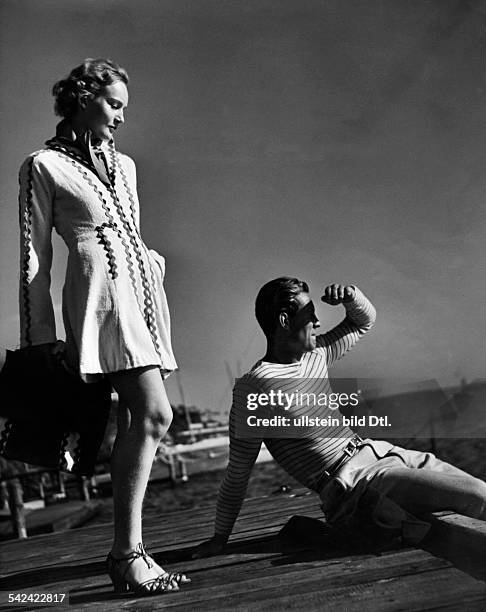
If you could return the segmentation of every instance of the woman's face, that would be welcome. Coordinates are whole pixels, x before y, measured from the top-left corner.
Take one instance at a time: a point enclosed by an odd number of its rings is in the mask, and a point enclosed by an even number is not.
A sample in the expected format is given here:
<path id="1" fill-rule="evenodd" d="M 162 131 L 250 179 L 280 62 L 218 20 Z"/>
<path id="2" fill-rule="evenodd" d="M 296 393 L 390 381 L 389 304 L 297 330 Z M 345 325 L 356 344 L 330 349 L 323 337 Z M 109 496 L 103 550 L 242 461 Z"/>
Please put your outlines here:
<path id="1" fill-rule="evenodd" d="M 127 87 L 123 81 L 117 81 L 112 84 L 107 86 L 94 98 L 80 101 L 80 106 L 78 117 L 79 122 L 97 138 L 103 141 L 109 141 L 112 137 L 113 133 L 120 124 L 124 123 L 124 111 L 127 107 L 128 103 L 128 92 Z"/>

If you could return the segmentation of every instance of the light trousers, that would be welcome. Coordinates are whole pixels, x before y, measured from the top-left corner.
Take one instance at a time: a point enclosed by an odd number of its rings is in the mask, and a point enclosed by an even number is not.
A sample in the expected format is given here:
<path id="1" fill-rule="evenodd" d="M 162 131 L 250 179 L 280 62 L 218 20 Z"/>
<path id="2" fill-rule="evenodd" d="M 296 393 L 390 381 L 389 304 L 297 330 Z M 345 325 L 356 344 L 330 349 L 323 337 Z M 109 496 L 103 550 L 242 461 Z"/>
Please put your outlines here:
<path id="1" fill-rule="evenodd" d="M 364 446 L 340 469 L 332 480 L 319 492 L 326 515 L 342 515 L 346 506 L 351 512 L 356 503 L 356 497 L 360 497 L 367 488 L 371 488 L 390 499 L 412 515 L 428 512 L 448 510 L 474 518 L 486 520 L 486 483 L 451 465 L 440 460 L 431 453 L 404 449 L 386 442 L 367 439 Z"/>

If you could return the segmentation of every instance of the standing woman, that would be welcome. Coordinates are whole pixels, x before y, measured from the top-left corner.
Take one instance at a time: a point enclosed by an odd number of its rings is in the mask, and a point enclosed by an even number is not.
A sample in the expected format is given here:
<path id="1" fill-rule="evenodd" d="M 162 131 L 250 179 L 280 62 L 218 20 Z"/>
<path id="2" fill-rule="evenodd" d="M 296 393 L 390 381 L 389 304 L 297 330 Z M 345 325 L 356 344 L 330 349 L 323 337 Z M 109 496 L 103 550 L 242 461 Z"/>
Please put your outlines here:
<path id="1" fill-rule="evenodd" d="M 153 460 L 160 440 L 167 432 L 173 415 L 162 381 L 177 367 L 171 347 L 169 314 L 163 283 L 165 269 L 164 258 L 146 247 L 140 236 L 135 164 L 132 160 L 114 149 L 113 134 L 123 123 L 128 101 L 128 77 L 126 71 L 115 63 L 105 59 L 87 59 L 53 87 L 56 114 L 63 118 L 57 127 L 55 137 L 47 141 L 44 148 L 30 155 L 20 169 L 21 266 L 20 293 L 21 346 L 41 353 L 48 361 L 57 347 L 53 307 L 50 292 L 50 271 L 52 259 L 51 233 L 53 227 L 66 243 L 69 251 L 63 295 L 63 317 L 66 335 L 66 359 L 88 383 L 103 375 L 108 377 L 119 396 L 118 429 L 111 460 L 114 507 L 114 542 L 107 560 L 108 571 L 116 591 L 131 590 L 140 595 L 150 595 L 178 589 L 180 583 L 190 581 L 182 574 L 168 574 L 143 549 L 141 522 L 142 504 Z"/>

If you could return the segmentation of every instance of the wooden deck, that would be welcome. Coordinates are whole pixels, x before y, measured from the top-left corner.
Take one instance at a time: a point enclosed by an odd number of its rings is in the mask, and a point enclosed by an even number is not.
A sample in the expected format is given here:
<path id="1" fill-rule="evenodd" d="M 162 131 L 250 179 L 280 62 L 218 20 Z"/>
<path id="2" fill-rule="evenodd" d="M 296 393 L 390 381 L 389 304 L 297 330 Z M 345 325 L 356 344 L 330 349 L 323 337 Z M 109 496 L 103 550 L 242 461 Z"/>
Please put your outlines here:
<path id="1" fill-rule="evenodd" d="M 379 553 L 364 549 L 354 543 L 337 543 L 333 538 L 305 536 L 290 539 L 277 535 L 292 515 L 322 519 L 316 495 L 303 493 L 293 497 L 285 494 L 247 500 L 225 555 L 191 561 L 191 548 L 211 534 L 215 506 L 151 517 L 145 521 L 145 543 L 158 562 L 170 569 L 182 569 L 191 576 L 193 582 L 176 593 L 142 599 L 131 596 L 115 596 L 104 568 L 104 559 L 111 540 L 111 524 L 99 525 L 3 543 L 0 549 L 1 584 L 0 611 L 25 609 L 114 610 L 144 611 L 162 609 L 177 611 L 270 610 L 389 611 L 440 610 L 485 611 L 486 605 L 486 565 L 480 562 L 486 558 L 486 524 L 452 515 L 438 516 L 437 537 L 430 540 L 428 550 L 405 548 Z M 8 593 L 65 593 L 63 604 L 8 604 Z M 459 563 L 449 560 L 457 551 L 457 540 L 465 553 Z M 448 551 L 449 533 L 453 548 Z M 440 555 L 435 552 L 441 545 Z"/>
<path id="2" fill-rule="evenodd" d="M 87 502 L 77 500 L 60 503 L 25 512 L 25 520 L 27 531 L 29 536 L 66 530 L 84 524 L 101 511 L 102 505 L 99 501 L 95 500 Z M 1 540 L 5 540 L 14 537 L 14 529 L 11 520 L 5 520 L 5 514 L 0 524 L 0 548 L 1 546 Z"/>

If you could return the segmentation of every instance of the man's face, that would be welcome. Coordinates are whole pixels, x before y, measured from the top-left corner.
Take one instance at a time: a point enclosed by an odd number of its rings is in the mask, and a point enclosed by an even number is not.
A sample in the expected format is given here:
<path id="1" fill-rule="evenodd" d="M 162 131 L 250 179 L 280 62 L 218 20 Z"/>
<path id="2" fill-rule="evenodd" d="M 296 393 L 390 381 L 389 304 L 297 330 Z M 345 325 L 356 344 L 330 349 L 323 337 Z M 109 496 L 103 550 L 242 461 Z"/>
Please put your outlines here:
<path id="1" fill-rule="evenodd" d="M 316 315 L 313 303 L 308 293 L 302 292 L 295 297 L 299 307 L 298 311 L 294 314 L 289 316 L 290 327 L 289 332 L 288 341 L 294 350 L 300 352 L 306 352 L 311 351 L 316 348 L 316 335 L 315 330 L 321 325 Z"/>

